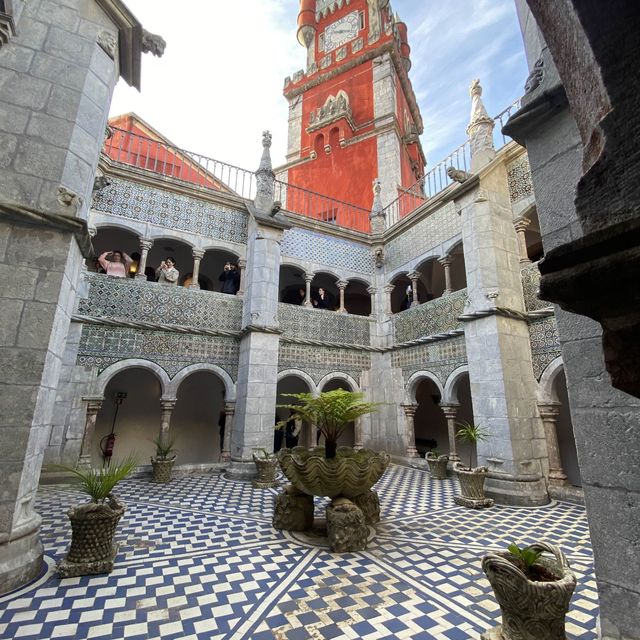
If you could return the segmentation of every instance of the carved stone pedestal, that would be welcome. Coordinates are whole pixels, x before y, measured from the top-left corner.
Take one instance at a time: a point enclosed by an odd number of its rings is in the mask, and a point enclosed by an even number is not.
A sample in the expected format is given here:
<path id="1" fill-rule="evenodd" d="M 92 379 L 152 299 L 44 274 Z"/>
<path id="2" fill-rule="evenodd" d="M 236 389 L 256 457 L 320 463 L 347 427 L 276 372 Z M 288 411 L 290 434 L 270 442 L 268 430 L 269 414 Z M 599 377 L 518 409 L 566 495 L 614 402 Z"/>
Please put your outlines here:
<path id="1" fill-rule="evenodd" d="M 366 549 L 369 531 L 362 510 L 347 498 L 340 497 L 334 499 L 326 509 L 327 530 L 331 551 L 339 553 L 346 552 L 362 551 Z"/>
<path id="2" fill-rule="evenodd" d="M 353 501 L 356 506 L 362 511 L 365 518 L 365 521 L 368 525 L 380 523 L 380 506 L 379 497 L 376 491 L 371 490 L 366 493 L 356 497 Z"/>
<path id="3" fill-rule="evenodd" d="M 488 508 L 494 506 L 494 500 L 489 498 L 469 498 L 459 495 L 454 496 L 454 501 L 457 505 L 466 507 L 476 509 Z"/>
<path id="4" fill-rule="evenodd" d="M 481 634 L 481 640 L 504 640 L 504 637 L 502 633 L 502 625 L 498 625 L 500 626 L 495 627 Z"/>
<path id="5" fill-rule="evenodd" d="M 275 502 L 274 514 L 272 523 L 274 528 L 281 530 L 292 531 L 305 531 L 313 528 L 314 510 L 313 496 L 301 493 L 291 485 L 287 485 L 282 492 L 276 497 Z"/>

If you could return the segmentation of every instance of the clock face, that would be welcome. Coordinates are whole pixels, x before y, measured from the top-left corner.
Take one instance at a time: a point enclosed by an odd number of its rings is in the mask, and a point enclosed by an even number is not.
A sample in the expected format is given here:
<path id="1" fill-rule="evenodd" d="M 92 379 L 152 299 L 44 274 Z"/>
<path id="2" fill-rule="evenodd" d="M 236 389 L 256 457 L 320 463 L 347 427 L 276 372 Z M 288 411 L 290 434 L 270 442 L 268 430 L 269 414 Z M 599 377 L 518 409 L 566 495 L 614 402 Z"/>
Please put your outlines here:
<path id="1" fill-rule="evenodd" d="M 353 39 L 356 38 L 359 30 L 359 13 L 355 11 L 328 26 L 325 30 L 325 45 L 324 49 L 327 53 L 343 45 Z"/>

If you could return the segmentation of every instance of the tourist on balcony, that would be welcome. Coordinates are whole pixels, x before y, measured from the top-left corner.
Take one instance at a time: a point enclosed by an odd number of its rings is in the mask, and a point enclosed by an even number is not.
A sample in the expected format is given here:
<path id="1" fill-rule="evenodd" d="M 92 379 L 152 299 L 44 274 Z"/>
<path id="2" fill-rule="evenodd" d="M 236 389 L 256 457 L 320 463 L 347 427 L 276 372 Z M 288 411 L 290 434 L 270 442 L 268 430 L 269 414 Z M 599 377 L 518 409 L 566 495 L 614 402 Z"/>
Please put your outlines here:
<path id="1" fill-rule="evenodd" d="M 234 295 L 238 292 L 240 285 L 240 274 L 235 264 L 227 262 L 224 267 L 223 271 L 218 278 L 223 284 L 221 290 L 222 293 Z"/>
<path id="2" fill-rule="evenodd" d="M 100 265 L 107 275 L 120 278 L 127 278 L 130 266 L 133 261 L 132 258 L 125 253 L 119 250 L 105 252 L 99 256 L 98 261 Z"/>
<path id="3" fill-rule="evenodd" d="M 300 305 L 304 305 L 304 303 L 306 299 L 306 292 L 305 288 L 299 288 L 297 294 L 297 304 Z"/>
<path id="4" fill-rule="evenodd" d="M 411 285 L 408 285 L 405 293 L 405 297 L 401 306 L 402 311 L 409 309 L 411 307 L 413 300 L 413 290 Z"/>
<path id="5" fill-rule="evenodd" d="M 333 308 L 329 297 L 326 291 L 321 287 L 319 287 L 317 296 L 312 301 L 315 308 L 320 309 L 326 309 L 328 310 Z"/>
<path id="6" fill-rule="evenodd" d="M 167 257 L 156 270 L 156 276 L 159 283 L 166 285 L 176 285 L 179 278 L 179 272 L 175 266 L 175 259 L 172 257 Z"/>

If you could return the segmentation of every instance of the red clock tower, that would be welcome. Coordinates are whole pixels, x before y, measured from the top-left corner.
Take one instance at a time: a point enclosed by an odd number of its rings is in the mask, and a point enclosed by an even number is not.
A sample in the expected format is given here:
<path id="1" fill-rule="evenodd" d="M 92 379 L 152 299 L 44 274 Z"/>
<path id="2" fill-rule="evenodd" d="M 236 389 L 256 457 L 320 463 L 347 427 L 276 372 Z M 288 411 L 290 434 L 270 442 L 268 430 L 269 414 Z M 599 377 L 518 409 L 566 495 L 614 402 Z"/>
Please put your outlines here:
<path id="1" fill-rule="evenodd" d="M 422 119 L 408 74 L 411 64 L 406 25 L 392 12 L 389 0 L 300 0 L 298 39 L 307 50 L 307 70 L 286 79 L 284 93 L 289 103 L 289 131 L 287 163 L 278 174 L 291 185 L 317 192 L 370 210 L 373 202 L 372 181 L 379 177 L 382 187 L 382 201 L 385 206 L 397 197 L 399 189 L 410 187 L 424 175 L 425 159 L 419 138 L 423 130 Z M 327 219 L 365 230 L 366 224 L 335 220 L 340 212 L 327 212 Z"/>

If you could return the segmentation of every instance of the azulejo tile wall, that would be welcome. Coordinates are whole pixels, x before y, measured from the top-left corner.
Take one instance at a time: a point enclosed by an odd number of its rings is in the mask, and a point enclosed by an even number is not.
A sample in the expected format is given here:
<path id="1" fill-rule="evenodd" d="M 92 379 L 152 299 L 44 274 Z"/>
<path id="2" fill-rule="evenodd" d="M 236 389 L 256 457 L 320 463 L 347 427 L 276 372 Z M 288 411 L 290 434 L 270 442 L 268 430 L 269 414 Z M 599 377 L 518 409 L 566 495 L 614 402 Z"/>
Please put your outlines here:
<path id="1" fill-rule="evenodd" d="M 533 187 L 531 177 L 531 171 L 527 154 L 525 153 L 509 165 L 507 170 L 509 189 L 511 202 L 515 203 L 523 199 L 533 195 Z"/>
<path id="2" fill-rule="evenodd" d="M 453 202 L 449 202 L 428 216 L 388 242 L 385 248 L 386 256 L 386 265 L 388 269 L 393 270 L 410 262 L 433 248 L 438 246 L 461 233 L 461 217 L 457 212 Z"/>
<path id="3" fill-rule="evenodd" d="M 154 187 L 139 184 L 118 178 L 111 178 L 111 184 L 96 194 L 93 204 L 93 208 L 110 214 L 205 236 L 242 244 L 246 244 L 248 216 L 247 212 Z"/>
<path id="4" fill-rule="evenodd" d="M 290 369 L 297 369 L 309 374 L 316 384 L 326 375 L 333 372 L 346 373 L 358 381 L 362 372 L 371 368 L 371 358 L 370 353 L 351 349 L 345 349 L 281 343 L 280 348 L 278 370 L 282 371 Z"/>
<path id="5" fill-rule="evenodd" d="M 420 305 L 397 314 L 393 318 L 395 329 L 396 342 L 400 343 L 414 340 L 421 337 L 435 335 L 459 328 L 462 324 L 457 319 L 463 312 L 467 297 L 466 289 L 464 289 Z"/>
<path id="6" fill-rule="evenodd" d="M 539 380 L 546 367 L 556 358 L 561 355 L 561 349 L 555 316 L 550 316 L 543 319 L 534 321 L 529 324 L 529 329 L 533 361 L 533 368 L 536 379 Z"/>
<path id="7" fill-rule="evenodd" d="M 521 270 L 522 283 L 526 310 L 529 311 L 544 309 L 553 306 L 550 302 L 542 300 L 538 297 L 541 275 L 537 263 L 535 263 L 526 267 Z"/>
<path id="8" fill-rule="evenodd" d="M 280 303 L 278 316 L 280 327 L 285 336 L 301 339 L 310 339 L 349 345 L 370 345 L 370 318 L 361 316 L 356 316 L 329 311 L 303 307 L 289 304 Z"/>
<path id="9" fill-rule="evenodd" d="M 296 228 L 285 231 L 281 247 L 282 256 L 297 258 L 309 262 L 339 269 L 344 269 L 368 275 L 374 273 L 374 263 L 370 248 L 366 245 L 351 241 Z"/>
<path id="10" fill-rule="evenodd" d="M 242 300 L 235 296 L 213 292 L 167 286 L 145 281 L 115 278 L 99 274 L 86 274 L 89 285 L 89 296 L 80 301 L 78 311 L 81 315 L 105 318 L 126 320 L 156 322 L 193 328 L 234 331 L 240 331 L 242 319 Z"/>
<path id="11" fill-rule="evenodd" d="M 406 382 L 414 372 L 425 370 L 434 373 L 439 379 L 443 386 L 449 376 L 453 371 L 467 362 L 466 347 L 464 336 L 458 336 L 449 339 L 394 351 L 392 355 L 392 366 L 401 368 Z"/>
<path id="12" fill-rule="evenodd" d="M 236 381 L 237 376 L 239 353 L 239 344 L 234 338 L 214 337 L 170 332 L 84 324 L 77 359 L 77 365 L 96 367 L 99 373 L 115 362 L 133 358 L 152 361 L 164 369 L 171 378 L 185 367 L 194 364 L 214 364 L 220 366 Z"/>

